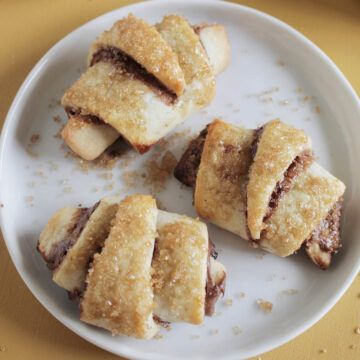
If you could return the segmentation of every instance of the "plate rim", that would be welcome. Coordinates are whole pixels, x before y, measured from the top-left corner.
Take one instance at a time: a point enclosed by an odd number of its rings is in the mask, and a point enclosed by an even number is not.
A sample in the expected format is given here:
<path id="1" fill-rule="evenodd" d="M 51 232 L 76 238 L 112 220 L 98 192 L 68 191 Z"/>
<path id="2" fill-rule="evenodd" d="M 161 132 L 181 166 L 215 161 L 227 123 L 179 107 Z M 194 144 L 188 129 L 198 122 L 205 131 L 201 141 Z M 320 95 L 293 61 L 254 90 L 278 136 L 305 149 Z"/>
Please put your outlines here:
<path id="1" fill-rule="evenodd" d="M 17 107 L 26 93 L 28 88 L 36 78 L 38 72 L 57 49 L 77 32 L 81 29 L 89 24 L 120 10 L 136 11 L 137 8 L 144 5 L 151 6 L 155 3 L 158 4 L 168 4 L 168 0 L 154 0 L 150 1 L 142 1 L 117 8 L 96 17 L 76 28 L 56 43 L 45 53 L 28 74 L 17 92 L 12 102 L 7 114 L 2 128 L 0 142 L 0 199 L 3 192 L 2 179 L 5 148 L 6 140 L 10 131 L 10 127 Z M 241 10 L 271 22 L 296 38 L 308 47 L 330 67 L 332 72 L 346 89 L 347 91 L 346 97 L 351 97 L 360 112 L 360 100 L 352 86 L 342 72 L 323 50 L 304 35 L 283 21 L 278 19 L 273 16 L 259 10 L 243 5 L 226 1 L 212 0 L 181 0 L 181 5 L 204 5 L 208 3 L 230 8 L 241 8 Z M 142 351 L 138 352 L 134 347 L 121 349 L 117 351 L 101 344 L 99 341 L 90 338 L 87 334 L 77 330 L 72 324 L 65 319 L 61 318 L 60 314 L 54 314 L 41 296 L 37 294 L 36 290 L 26 279 L 26 272 L 21 271 L 15 260 L 15 257 L 8 244 L 10 237 L 4 222 L 4 218 L 3 211 L 0 211 L 0 225 L 4 241 L 12 262 L 16 269 L 22 280 L 33 295 L 48 312 L 61 323 L 76 334 L 91 343 L 111 353 L 137 360 L 150 359 L 166 359 L 162 356 L 149 354 L 145 355 Z M 346 277 L 346 280 L 333 296 L 328 300 L 317 314 L 304 322 L 301 326 L 291 331 L 285 336 L 281 336 L 261 344 L 257 348 L 256 353 L 250 352 L 240 355 L 244 358 L 256 356 L 267 352 L 280 346 L 290 341 L 307 330 L 319 321 L 323 316 L 327 314 L 340 299 L 352 283 L 360 269 L 360 258 L 356 265 Z M 225 360 L 239 359 L 238 355 L 234 353 L 221 358 Z M 183 359 L 173 355 L 172 359 Z"/>

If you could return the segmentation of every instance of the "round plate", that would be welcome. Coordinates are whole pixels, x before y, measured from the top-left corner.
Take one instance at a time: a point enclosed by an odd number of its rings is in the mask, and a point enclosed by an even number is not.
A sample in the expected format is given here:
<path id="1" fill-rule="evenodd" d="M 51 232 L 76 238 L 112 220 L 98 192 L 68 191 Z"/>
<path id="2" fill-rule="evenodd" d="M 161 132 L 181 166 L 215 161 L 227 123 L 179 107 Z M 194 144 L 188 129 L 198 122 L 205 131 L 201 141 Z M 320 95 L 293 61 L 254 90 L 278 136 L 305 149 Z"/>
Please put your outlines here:
<path id="1" fill-rule="evenodd" d="M 58 43 L 43 57 L 29 75 L 19 91 L 8 114 L 2 135 L 1 150 L 1 226 L 10 255 L 23 280 L 45 308 L 70 329 L 89 341 L 109 351 L 132 359 L 233 359 L 246 358 L 269 350 L 297 336 L 321 318 L 343 294 L 358 271 L 360 262 L 359 175 L 360 143 L 356 135 L 360 133 L 360 108 L 357 96 L 342 74 L 323 52 L 303 36 L 282 22 L 250 8 L 223 2 L 185 1 L 154 1 L 136 4 L 110 12 L 80 27 Z M 346 184 L 345 211 L 343 222 L 343 247 L 326 272 L 320 270 L 302 253 L 283 259 L 249 247 L 245 241 L 210 224 L 208 232 L 220 251 L 219 258 L 228 269 L 226 297 L 217 304 L 217 316 L 206 319 L 203 325 L 173 324 L 170 332 L 163 331 L 163 338 L 143 341 L 117 336 L 80 322 L 77 305 L 68 300 L 66 292 L 54 284 L 43 260 L 36 250 L 38 236 L 52 214 L 64 205 L 90 205 L 106 195 L 156 192 L 157 197 L 168 210 L 195 216 L 191 190 L 183 189 L 171 175 L 162 187 L 149 184 L 141 176 L 150 160 L 162 156 L 164 151 L 160 145 L 144 156 L 135 156 L 132 151 L 111 170 L 79 171 L 77 159 L 66 156 L 66 149 L 61 148 L 61 140 L 55 135 L 66 120 L 65 112 L 57 103 L 67 87 L 71 85 L 85 68 L 87 52 L 92 41 L 115 21 L 131 12 L 153 23 L 160 21 L 163 15 L 174 13 L 182 14 L 193 24 L 201 22 L 217 22 L 226 26 L 231 46 L 231 62 L 226 71 L 217 77 L 217 95 L 210 107 L 187 120 L 177 131 L 187 136 L 173 136 L 166 146 L 179 158 L 186 145 L 189 131 L 194 134 L 219 115 L 226 121 L 252 128 L 277 117 L 290 124 L 304 129 L 312 139 L 320 163 Z M 265 313 L 257 303 L 260 298 L 273 304 L 273 313 Z"/>

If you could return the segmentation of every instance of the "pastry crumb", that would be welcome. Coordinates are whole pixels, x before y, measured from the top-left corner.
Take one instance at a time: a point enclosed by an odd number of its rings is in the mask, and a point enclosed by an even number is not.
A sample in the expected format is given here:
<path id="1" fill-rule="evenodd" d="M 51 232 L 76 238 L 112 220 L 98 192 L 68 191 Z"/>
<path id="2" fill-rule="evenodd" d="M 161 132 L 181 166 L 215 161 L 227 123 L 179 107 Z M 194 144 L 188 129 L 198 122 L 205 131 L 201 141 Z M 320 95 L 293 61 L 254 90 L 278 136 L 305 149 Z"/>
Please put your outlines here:
<path id="1" fill-rule="evenodd" d="M 62 179 L 61 182 L 62 185 L 66 185 L 68 183 L 68 179 Z"/>
<path id="2" fill-rule="evenodd" d="M 284 66 L 285 65 L 284 61 L 280 60 L 279 60 L 277 64 L 280 66 Z"/>
<path id="3" fill-rule="evenodd" d="M 98 176 L 101 178 L 111 180 L 113 178 L 113 174 L 111 173 L 103 173 Z"/>
<path id="4" fill-rule="evenodd" d="M 64 190 L 68 193 L 71 193 L 73 191 L 71 187 L 68 187 Z"/>
<path id="5" fill-rule="evenodd" d="M 243 292 L 240 292 L 239 295 L 239 297 L 243 298 L 247 295 Z"/>
<path id="6" fill-rule="evenodd" d="M 159 192 L 166 189 L 165 182 L 172 176 L 174 168 L 177 164 L 177 161 L 173 153 L 169 150 L 167 150 L 162 157 L 161 160 L 157 161 L 161 154 L 155 152 L 146 160 L 144 164 L 146 172 L 141 175 L 144 179 L 143 186 L 147 187 L 152 195 L 155 195 Z"/>
<path id="7" fill-rule="evenodd" d="M 356 327 L 358 328 L 355 328 L 354 333 L 355 331 L 355 333 L 360 335 L 360 327 Z"/>
<path id="8" fill-rule="evenodd" d="M 123 177 L 125 181 L 127 188 L 129 189 L 135 186 L 136 181 L 138 177 L 138 174 L 136 170 L 134 171 L 127 171 L 123 173 Z"/>
<path id="9" fill-rule="evenodd" d="M 302 89 L 300 88 L 299 88 L 295 91 L 298 93 L 302 93 Z"/>
<path id="10" fill-rule="evenodd" d="M 218 329 L 214 329 L 209 332 L 213 335 L 215 335 L 219 333 L 219 330 Z"/>
<path id="11" fill-rule="evenodd" d="M 26 150 L 27 154 L 31 157 L 36 158 L 34 159 L 38 159 L 39 155 L 38 153 L 32 152 L 27 146 Z"/>
<path id="12" fill-rule="evenodd" d="M 51 160 L 50 163 L 51 168 L 50 169 L 51 171 L 56 172 L 58 170 L 59 166 L 59 165 L 55 163 Z"/>
<path id="13" fill-rule="evenodd" d="M 32 202 L 34 200 L 34 196 L 28 196 L 27 199 L 28 202 Z"/>
<path id="14" fill-rule="evenodd" d="M 40 138 L 40 135 L 38 134 L 33 134 L 30 139 L 31 143 L 34 144 L 38 142 Z"/>
<path id="15" fill-rule="evenodd" d="M 64 125 L 61 125 L 58 129 L 56 133 L 53 136 L 53 138 L 58 139 L 62 139 L 62 131 L 64 127 Z M 66 144 L 64 143 L 63 142 L 64 147 L 63 145 L 62 148 L 66 148 Z M 61 119 L 59 122 L 61 123 Z"/>
<path id="16" fill-rule="evenodd" d="M 114 182 L 112 182 L 106 186 L 106 190 L 109 190 L 107 191 L 113 190 L 114 186 Z"/>
<path id="17" fill-rule="evenodd" d="M 41 171 L 40 171 L 36 173 L 36 175 L 42 178 L 47 179 L 48 177 Z"/>
<path id="18" fill-rule="evenodd" d="M 4 208 L 4 204 L 2 202 L 0 205 L 1 208 Z"/>
<path id="19" fill-rule="evenodd" d="M 273 308 L 273 304 L 271 302 L 265 301 L 263 299 L 259 299 L 258 298 L 257 303 L 265 312 L 270 313 L 272 312 Z"/>
<path id="20" fill-rule="evenodd" d="M 356 347 L 357 346 L 353 344 L 348 347 L 351 349 L 355 349 Z"/>
<path id="21" fill-rule="evenodd" d="M 241 330 L 240 329 L 238 326 L 234 326 L 233 328 L 234 332 L 236 335 L 241 334 L 242 334 L 243 331 Z"/>
<path id="22" fill-rule="evenodd" d="M 232 299 L 228 299 L 224 301 L 225 305 L 228 306 L 232 306 L 233 304 L 233 303 Z"/>
<path id="23" fill-rule="evenodd" d="M 257 259 L 262 260 L 264 256 L 262 255 L 257 255 Z"/>
<path id="24" fill-rule="evenodd" d="M 163 335 L 159 333 L 157 333 L 156 335 L 155 333 L 154 339 L 163 339 Z"/>
<path id="25" fill-rule="evenodd" d="M 49 102 L 48 107 L 51 109 L 57 107 L 61 105 L 61 101 L 59 100 L 54 99 L 56 98 L 51 98 Z"/>
<path id="26" fill-rule="evenodd" d="M 57 123 L 61 123 L 62 121 L 61 117 L 58 115 L 57 115 L 53 117 L 53 121 Z"/>
<path id="27" fill-rule="evenodd" d="M 221 315 L 223 313 L 221 312 L 214 312 L 214 316 L 217 317 Z"/>
<path id="28" fill-rule="evenodd" d="M 291 104 L 291 100 L 284 100 L 280 103 L 283 105 L 287 105 Z"/>
<path id="29" fill-rule="evenodd" d="M 320 107 L 318 106 L 316 106 L 315 109 L 317 113 L 320 113 Z"/>
<path id="30" fill-rule="evenodd" d="M 320 350 L 320 353 L 327 353 L 327 349 L 325 348 L 324 348 Z"/>
<path id="31" fill-rule="evenodd" d="M 192 339 L 198 339 L 201 337 L 198 335 L 194 335 L 193 334 Z"/>
<path id="32" fill-rule="evenodd" d="M 6 346 L 4 345 L 0 345 L 0 352 L 5 352 L 6 350 Z"/>

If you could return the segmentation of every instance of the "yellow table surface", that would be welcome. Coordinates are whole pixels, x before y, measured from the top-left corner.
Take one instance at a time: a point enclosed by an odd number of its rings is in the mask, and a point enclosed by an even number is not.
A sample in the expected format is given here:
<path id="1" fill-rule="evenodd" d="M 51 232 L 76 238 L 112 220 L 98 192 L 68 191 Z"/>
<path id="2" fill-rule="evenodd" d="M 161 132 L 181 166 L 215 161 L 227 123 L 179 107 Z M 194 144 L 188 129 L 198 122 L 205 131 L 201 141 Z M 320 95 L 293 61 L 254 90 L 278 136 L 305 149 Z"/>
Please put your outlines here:
<path id="1" fill-rule="evenodd" d="M 101 14 L 136 1 L 106 0 L 15 0 L 0 0 L 0 118 L 2 123 L 18 89 L 28 73 L 49 48 L 74 29 Z M 103 360 L 121 358 L 104 351 L 87 342 L 66 328 L 46 311 L 33 296 L 19 277 L 11 261 L 2 238 L 0 245 L 0 359 L 53 359 Z M 343 72 L 359 95 L 360 93 L 360 0 L 319 0 L 315 1 L 299 0 L 243 0 L 237 2 L 260 10 L 279 18 L 301 32 L 326 52 Z M 353 330 L 360 326 L 360 277 L 358 276 L 350 288 L 334 308 L 320 321 L 310 329 L 290 342 L 268 353 L 261 355 L 262 360 L 292 359 L 296 360 L 317 359 L 360 359 L 360 336 Z"/>

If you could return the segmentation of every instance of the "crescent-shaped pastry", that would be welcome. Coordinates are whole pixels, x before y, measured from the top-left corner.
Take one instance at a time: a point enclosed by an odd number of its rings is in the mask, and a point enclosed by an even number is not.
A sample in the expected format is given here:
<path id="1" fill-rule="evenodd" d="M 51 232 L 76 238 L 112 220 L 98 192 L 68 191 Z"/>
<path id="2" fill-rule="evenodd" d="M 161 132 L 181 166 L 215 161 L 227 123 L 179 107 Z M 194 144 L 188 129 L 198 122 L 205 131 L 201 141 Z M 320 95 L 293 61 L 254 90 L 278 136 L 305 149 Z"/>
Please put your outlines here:
<path id="1" fill-rule="evenodd" d="M 92 45 L 88 57 L 88 69 L 65 93 L 62 99 L 62 104 L 67 112 L 69 119 L 62 133 L 63 138 L 75 153 L 88 160 L 92 160 L 97 157 L 120 136 L 129 143 L 140 153 L 146 152 L 189 116 L 210 104 L 215 94 L 215 75 L 228 65 L 230 50 L 225 30 L 221 25 L 205 25 L 194 29 L 184 18 L 177 15 L 165 16 L 161 23 L 154 26 L 130 14 L 128 17 L 116 22 L 110 30 L 103 33 Z"/>
<path id="2" fill-rule="evenodd" d="M 238 126 L 215 120 L 203 130 L 197 138 L 192 141 L 175 169 L 174 175 L 183 183 L 194 188 L 194 203 L 197 213 L 202 217 L 225 229 L 230 231 L 249 241 L 251 245 L 262 248 L 276 255 L 284 257 L 293 254 L 303 245 L 313 262 L 324 270 L 330 265 L 331 257 L 341 247 L 339 230 L 343 196 L 346 186 L 340 181 L 314 162 L 310 139 L 302 132 L 277 120 L 272 121 L 257 130 L 249 130 Z"/>
<path id="3" fill-rule="evenodd" d="M 38 242 L 38 249 L 53 272 L 53 280 L 67 290 L 73 300 L 79 300 L 81 312 L 80 317 L 85 322 L 108 329 L 113 333 L 146 339 L 150 338 L 159 330 L 159 326 L 166 326 L 170 322 L 186 322 L 194 324 L 201 324 L 205 315 L 212 315 L 218 298 L 225 292 L 226 271 L 223 265 L 215 260 L 217 254 L 209 238 L 206 225 L 198 220 L 185 216 L 158 210 L 154 199 L 147 195 L 133 195 L 121 200 L 116 197 L 106 197 L 89 209 L 80 209 L 66 207 L 56 212 L 43 231 Z"/>

